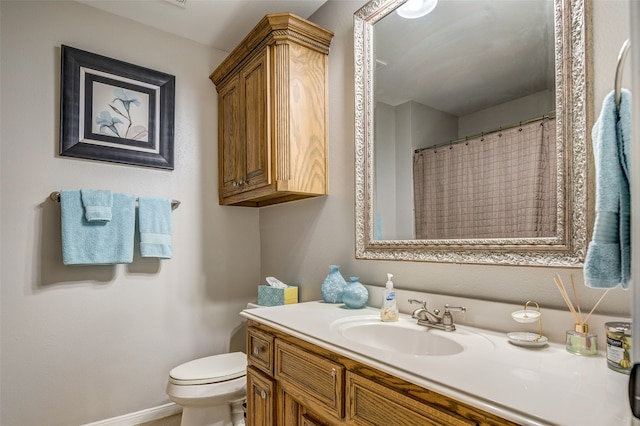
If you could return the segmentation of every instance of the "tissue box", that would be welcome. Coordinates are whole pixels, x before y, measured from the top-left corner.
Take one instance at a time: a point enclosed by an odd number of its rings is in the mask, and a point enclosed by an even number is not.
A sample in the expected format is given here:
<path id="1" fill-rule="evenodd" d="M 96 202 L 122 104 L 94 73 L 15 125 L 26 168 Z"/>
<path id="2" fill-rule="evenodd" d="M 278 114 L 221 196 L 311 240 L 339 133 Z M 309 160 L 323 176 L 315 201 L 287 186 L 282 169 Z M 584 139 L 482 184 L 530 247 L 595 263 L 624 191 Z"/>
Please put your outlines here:
<path id="1" fill-rule="evenodd" d="M 262 306 L 272 306 L 298 303 L 298 286 L 289 286 L 286 288 L 276 288 L 266 285 L 259 285 L 258 290 L 258 303 Z"/>

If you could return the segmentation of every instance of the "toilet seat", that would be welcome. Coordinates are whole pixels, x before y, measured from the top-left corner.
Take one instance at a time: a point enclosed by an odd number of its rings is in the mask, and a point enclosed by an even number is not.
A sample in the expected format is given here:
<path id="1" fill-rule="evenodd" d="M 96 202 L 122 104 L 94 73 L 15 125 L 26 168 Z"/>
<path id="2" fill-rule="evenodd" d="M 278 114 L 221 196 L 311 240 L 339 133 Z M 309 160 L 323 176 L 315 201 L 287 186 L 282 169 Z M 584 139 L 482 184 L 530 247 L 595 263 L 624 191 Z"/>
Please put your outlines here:
<path id="1" fill-rule="evenodd" d="M 233 352 L 205 357 L 188 362 L 178 366 L 171 370 L 169 374 L 169 382 L 178 385 L 199 385 L 217 383 L 236 379 L 246 375 L 246 355 L 241 352 Z"/>

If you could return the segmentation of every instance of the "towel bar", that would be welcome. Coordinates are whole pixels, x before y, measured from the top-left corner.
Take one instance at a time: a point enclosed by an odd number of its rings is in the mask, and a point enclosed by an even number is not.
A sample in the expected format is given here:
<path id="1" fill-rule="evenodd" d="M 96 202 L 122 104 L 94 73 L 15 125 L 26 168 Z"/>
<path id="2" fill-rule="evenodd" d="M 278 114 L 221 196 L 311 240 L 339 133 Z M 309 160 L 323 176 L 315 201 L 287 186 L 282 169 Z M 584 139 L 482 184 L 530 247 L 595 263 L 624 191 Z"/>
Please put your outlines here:
<path id="1" fill-rule="evenodd" d="M 55 191 L 50 194 L 50 199 L 54 201 L 59 203 L 60 201 L 60 192 L 56 191 Z M 181 202 L 177 200 L 171 200 L 171 206 L 172 210 L 176 209 L 180 206 Z"/>
<path id="2" fill-rule="evenodd" d="M 618 59 L 615 77 L 615 87 L 614 85 L 615 95 L 614 93 L 616 107 L 619 111 L 620 106 L 621 90 L 621 84 L 624 64 L 629 50 L 630 45 L 630 41 L 628 38 L 624 43 L 619 54 Z"/>

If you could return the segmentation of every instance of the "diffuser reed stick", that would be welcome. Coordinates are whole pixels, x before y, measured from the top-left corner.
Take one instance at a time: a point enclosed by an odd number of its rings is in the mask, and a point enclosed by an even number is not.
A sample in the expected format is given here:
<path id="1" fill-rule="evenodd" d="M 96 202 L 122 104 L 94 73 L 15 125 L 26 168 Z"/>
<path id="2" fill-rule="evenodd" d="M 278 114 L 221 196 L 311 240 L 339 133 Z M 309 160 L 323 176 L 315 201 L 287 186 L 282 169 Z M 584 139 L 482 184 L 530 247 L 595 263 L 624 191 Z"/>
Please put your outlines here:
<path id="1" fill-rule="evenodd" d="M 570 275 L 571 282 L 572 288 L 578 311 L 579 316 L 581 317 L 582 315 L 580 308 L 580 305 L 577 292 L 576 293 L 575 283 L 573 277 L 573 275 Z"/>
<path id="2" fill-rule="evenodd" d="M 602 295 L 585 319 L 584 322 L 585 324 L 589 318 L 599 304 L 604 298 L 609 291 L 611 289 L 607 289 Z"/>
<path id="3" fill-rule="evenodd" d="M 570 311 L 573 315 L 576 323 L 583 323 L 581 316 L 577 313 L 571 300 L 561 279 L 560 275 L 558 275 L 553 279 L 560 293 L 568 307 Z"/>
<path id="4" fill-rule="evenodd" d="M 559 291 L 575 320 L 576 326 L 584 326 L 597 307 L 604 298 L 610 289 L 607 289 L 593 307 L 587 316 L 583 319 L 578 297 L 575 288 L 575 284 L 571 275 L 572 290 L 576 301 L 576 306 L 573 304 L 560 275 L 556 275 L 553 279 Z"/>
<path id="5" fill-rule="evenodd" d="M 596 303 L 586 317 L 583 316 L 575 286 L 573 276 L 571 276 L 571 286 L 575 303 L 575 307 L 560 276 L 556 274 L 554 281 L 560 293 L 568 307 L 574 317 L 575 323 L 574 330 L 568 330 L 566 333 L 566 350 L 571 353 L 579 355 L 597 355 L 597 335 L 589 332 L 587 321 L 600 303 L 605 297 L 609 290 L 604 293 Z"/>

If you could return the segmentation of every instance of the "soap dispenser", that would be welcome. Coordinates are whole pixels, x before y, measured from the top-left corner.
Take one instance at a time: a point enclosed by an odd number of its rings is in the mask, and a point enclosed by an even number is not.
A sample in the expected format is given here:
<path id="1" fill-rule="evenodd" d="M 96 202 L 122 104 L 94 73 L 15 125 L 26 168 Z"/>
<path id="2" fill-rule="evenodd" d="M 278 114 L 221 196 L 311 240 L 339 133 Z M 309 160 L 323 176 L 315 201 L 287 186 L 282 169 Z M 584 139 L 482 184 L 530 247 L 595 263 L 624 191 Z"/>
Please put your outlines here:
<path id="1" fill-rule="evenodd" d="M 387 275 L 388 279 L 386 283 L 386 287 L 384 291 L 384 296 L 381 310 L 380 315 L 381 320 L 387 322 L 398 321 L 399 317 L 399 313 L 397 308 L 397 304 L 396 295 L 393 285 L 392 279 L 393 275 L 389 273 Z"/>

